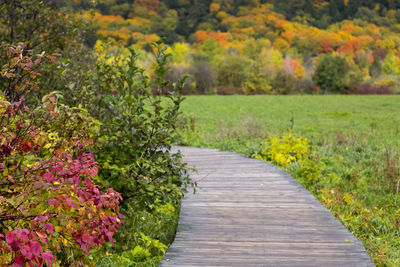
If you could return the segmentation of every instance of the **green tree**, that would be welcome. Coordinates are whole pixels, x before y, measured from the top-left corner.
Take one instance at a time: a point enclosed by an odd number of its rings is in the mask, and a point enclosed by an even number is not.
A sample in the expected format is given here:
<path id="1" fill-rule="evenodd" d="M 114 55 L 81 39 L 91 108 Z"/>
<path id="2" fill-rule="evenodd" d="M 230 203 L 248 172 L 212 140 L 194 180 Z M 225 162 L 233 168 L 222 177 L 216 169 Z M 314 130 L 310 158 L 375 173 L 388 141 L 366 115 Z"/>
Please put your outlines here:
<path id="1" fill-rule="evenodd" d="M 383 70 L 386 75 L 395 75 L 399 74 L 399 61 L 397 57 L 394 54 L 390 53 L 385 57 L 383 64 Z"/>
<path id="2" fill-rule="evenodd" d="M 229 86 L 233 87 L 238 88 L 242 87 L 249 77 L 249 72 L 245 71 L 247 66 L 252 65 L 253 62 L 249 58 L 239 55 L 233 53 L 229 53 L 229 54 L 219 57 L 217 61 L 217 72 L 218 70 L 217 80 L 219 85 Z"/>
<path id="3" fill-rule="evenodd" d="M 349 71 L 349 67 L 346 61 L 343 57 L 335 54 L 329 54 L 321 57 L 318 61 L 316 69 L 312 79 L 315 83 L 321 87 L 324 92 L 340 92 L 346 89 L 346 77 Z"/>
<path id="4" fill-rule="evenodd" d="M 370 73 L 372 77 L 377 77 L 381 75 L 382 69 L 382 65 L 380 57 L 378 55 L 374 55 L 373 59 L 374 58 L 370 68 L 369 69 Z"/>
<path id="5" fill-rule="evenodd" d="M 218 55 L 222 54 L 223 50 L 223 48 L 214 38 L 210 38 L 206 40 L 202 46 L 201 45 L 200 51 L 208 56 L 211 61 L 216 55 Z"/>

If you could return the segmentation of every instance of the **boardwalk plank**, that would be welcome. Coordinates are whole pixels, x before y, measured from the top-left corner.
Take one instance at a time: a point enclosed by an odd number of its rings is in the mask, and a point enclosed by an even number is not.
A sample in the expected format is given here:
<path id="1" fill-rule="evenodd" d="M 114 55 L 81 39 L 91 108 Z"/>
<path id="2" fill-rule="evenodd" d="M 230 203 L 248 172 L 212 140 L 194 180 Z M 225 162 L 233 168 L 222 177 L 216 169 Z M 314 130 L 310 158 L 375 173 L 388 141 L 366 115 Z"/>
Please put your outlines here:
<path id="1" fill-rule="evenodd" d="M 198 173 L 192 173 L 191 177 L 202 187 L 196 194 L 188 194 L 183 198 L 179 223 L 176 238 L 159 266 L 318 266 L 374 266 L 363 245 L 324 207 L 306 190 L 285 172 L 263 161 L 248 158 L 232 152 L 223 152 L 213 149 L 177 147 L 183 153 L 185 161 L 198 169 Z"/>

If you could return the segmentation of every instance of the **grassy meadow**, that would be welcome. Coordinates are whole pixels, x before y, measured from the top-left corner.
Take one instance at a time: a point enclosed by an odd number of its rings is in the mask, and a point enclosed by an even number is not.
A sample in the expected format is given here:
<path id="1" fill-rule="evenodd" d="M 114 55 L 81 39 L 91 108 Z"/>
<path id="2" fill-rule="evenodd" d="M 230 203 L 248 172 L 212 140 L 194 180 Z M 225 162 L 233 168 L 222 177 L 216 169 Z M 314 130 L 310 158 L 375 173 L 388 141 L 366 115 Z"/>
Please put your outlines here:
<path id="1" fill-rule="evenodd" d="M 363 242 L 377 266 L 400 266 L 400 190 L 399 186 L 400 168 L 399 160 L 400 150 L 400 96 L 354 96 L 338 95 L 316 96 L 258 96 L 190 96 L 183 102 L 182 109 L 184 116 L 180 123 L 181 143 L 185 145 L 216 148 L 228 151 L 236 151 L 251 156 L 260 149 L 260 143 L 270 136 L 283 135 L 290 129 L 297 136 L 305 136 L 310 142 L 315 155 L 312 169 L 318 169 L 318 181 L 311 183 L 304 179 L 294 163 L 285 169 L 290 173 L 322 202 L 338 219 L 342 221 L 353 234 Z"/>

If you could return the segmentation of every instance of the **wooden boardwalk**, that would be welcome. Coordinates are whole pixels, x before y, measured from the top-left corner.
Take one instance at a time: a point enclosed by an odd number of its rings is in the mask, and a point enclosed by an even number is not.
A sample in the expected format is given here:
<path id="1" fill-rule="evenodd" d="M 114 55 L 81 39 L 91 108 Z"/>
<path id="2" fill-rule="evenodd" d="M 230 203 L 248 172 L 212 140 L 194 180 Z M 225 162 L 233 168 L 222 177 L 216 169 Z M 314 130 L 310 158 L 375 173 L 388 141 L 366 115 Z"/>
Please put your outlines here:
<path id="1" fill-rule="evenodd" d="M 198 169 L 198 174 L 191 175 L 201 188 L 195 195 L 187 194 L 183 199 L 178 229 L 175 240 L 159 266 L 311 266 L 374 266 L 363 245 L 313 196 L 288 174 L 272 165 L 260 160 L 247 158 L 239 154 L 206 149 L 178 147 L 183 152 L 185 161 Z"/>

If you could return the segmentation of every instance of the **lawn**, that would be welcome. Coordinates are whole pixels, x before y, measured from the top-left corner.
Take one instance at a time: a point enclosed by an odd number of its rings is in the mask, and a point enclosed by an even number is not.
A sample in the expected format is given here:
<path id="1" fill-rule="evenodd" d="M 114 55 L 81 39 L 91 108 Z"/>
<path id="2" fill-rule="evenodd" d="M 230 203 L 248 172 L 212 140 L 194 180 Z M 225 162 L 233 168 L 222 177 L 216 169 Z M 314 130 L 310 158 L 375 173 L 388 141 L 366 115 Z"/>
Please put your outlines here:
<path id="1" fill-rule="evenodd" d="M 400 145 L 400 96 L 359 96 L 331 95 L 329 96 L 188 96 L 181 107 L 185 118 L 180 122 L 182 136 L 181 143 L 186 145 L 218 148 L 222 150 L 241 152 L 250 156 L 260 149 L 260 143 L 269 136 L 284 134 L 291 129 L 296 136 L 302 135 L 309 139 L 315 152 L 314 165 L 321 170 L 321 176 L 316 183 L 308 183 L 303 179 L 294 165 L 285 168 L 311 192 L 364 243 L 375 263 L 380 266 L 400 266 L 400 202 L 399 185 L 400 167 L 399 163 Z"/>

